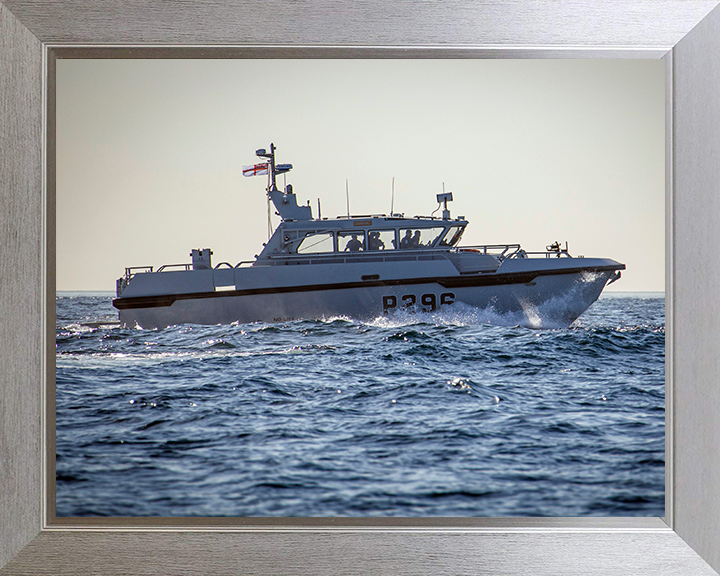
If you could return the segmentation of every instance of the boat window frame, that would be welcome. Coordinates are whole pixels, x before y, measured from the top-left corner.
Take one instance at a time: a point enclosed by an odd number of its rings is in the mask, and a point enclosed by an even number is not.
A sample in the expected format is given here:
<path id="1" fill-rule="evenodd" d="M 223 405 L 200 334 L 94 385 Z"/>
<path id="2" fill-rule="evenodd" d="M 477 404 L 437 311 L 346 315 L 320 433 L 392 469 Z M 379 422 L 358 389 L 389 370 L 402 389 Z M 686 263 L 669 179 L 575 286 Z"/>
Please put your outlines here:
<path id="1" fill-rule="evenodd" d="M 468 224 L 460 224 L 456 223 L 447 227 L 445 232 L 440 238 L 435 247 L 451 248 L 459 245 L 465 230 Z M 460 228 L 460 235 L 457 240 L 454 244 L 449 244 L 442 245 L 442 243 L 445 239 L 450 233 L 454 228 Z"/>
<path id="2" fill-rule="evenodd" d="M 300 240 L 294 249 L 294 253 L 300 255 L 323 254 L 331 254 L 337 251 L 337 243 L 335 235 L 332 230 L 314 230 L 305 232 L 303 236 L 297 240 Z M 300 249 L 305 240 L 314 235 L 326 235 L 330 237 L 332 243 L 332 247 L 329 251 L 315 252 L 301 252 Z"/>
<path id="3" fill-rule="evenodd" d="M 444 224 L 432 226 L 402 226 L 397 228 L 397 238 L 399 249 L 404 250 L 414 250 L 435 248 L 439 240 L 445 236 L 448 227 Z M 416 231 L 421 231 L 421 238 L 422 236 L 422 231 L 428 230 L 433 230 L 436 229 L 442 229 L 435 237 L 431 245 L 424 245 L 420 244 L 419 246 L 407 247 L 403 248 L 401 245 L 402 241 L 402 232 L 407 230 Z"/>
<path id="4" fill-rule="evenodd" d="M 397 227 L 388 227 L 386 228 L 374 228 L 368 229 L 367 233 L 368 241 L 367 239 L 368 245 L 367 252 L 383 252 L 387 250 L 399 250 L 399 243 L 398 236 L 399 232 Z M 393 244 L 389 249 L 386 244 L 384 248 L 385 249 L 371 250 L 369 246 L 369 236 L 371 232 L 392 232 L 394 245 Z"/>
<path id="5" fill-rule="evenodd" d="M 367 231 L 364 229 L 345 229 L 337 230 L 334 235 L 335 237 L 335 252 L 342 254 L 347 251 L 351 254 L 368 252 L 367 247 Z M 360 250 L 354 251 L 344 250 L 346 249 L 340 250 L 340 236 L 353 236 L 356 235 L 362 235 L 362 246 Z"/>

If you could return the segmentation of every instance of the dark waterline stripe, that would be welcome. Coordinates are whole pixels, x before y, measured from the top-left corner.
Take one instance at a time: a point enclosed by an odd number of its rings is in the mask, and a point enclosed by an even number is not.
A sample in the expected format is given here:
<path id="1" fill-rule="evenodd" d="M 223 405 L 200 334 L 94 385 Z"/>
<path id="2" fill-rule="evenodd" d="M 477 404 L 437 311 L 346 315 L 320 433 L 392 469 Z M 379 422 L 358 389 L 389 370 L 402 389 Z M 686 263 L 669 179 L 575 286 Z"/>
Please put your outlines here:
<path id="1" fill-rule="evenodd" d="M 595 272 L 625 270 L 624 264 L 606 266 L 573 268 L 554 270 L 472 276 L 461 276 L 382 280 L 278 287 L 226 291 L 118 298 L 113 300 L 113 306 L 118 310 L 170 306 L 177 300 L 216 298 L 315 291 L 336 290 L 373 287 L 413 285 L 435 283 L 447 288 L 474 287 L 529 283 L 539 276 L 573 274 L 583 272 Z"/>

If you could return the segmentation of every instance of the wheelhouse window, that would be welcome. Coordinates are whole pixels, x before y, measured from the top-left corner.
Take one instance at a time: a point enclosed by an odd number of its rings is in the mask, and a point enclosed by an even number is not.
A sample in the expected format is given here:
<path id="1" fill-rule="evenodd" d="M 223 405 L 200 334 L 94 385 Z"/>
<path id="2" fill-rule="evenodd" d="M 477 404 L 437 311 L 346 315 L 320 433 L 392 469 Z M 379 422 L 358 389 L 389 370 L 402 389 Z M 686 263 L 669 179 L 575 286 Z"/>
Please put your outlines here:
<path id="1" fill-rule="evenodd" d="M 400 249 L 419 249 L 431 247 L 436 243 L 445 230 L 445 227 L 433 227 L 429 228 L 408 228 L 400 229 Z"/>
<path id="2" fill-rule="evenodd" d="M 395 235 L 395 230 L 370 230 L 368 234 L 368 250 L 372 251 L 396 249 L 397 243 Z"/>
<path id="3" fill-rule="evenodd" d="M 456 246 L 459 242 L 461 238 L 465 228 L 464 226 L 453 226 L 448 229 L 448 231 L 442 239 L 439 244 L 439 246 L 450 246 L 448 247 Z"/>
<path id="4" fill-rule="evenodd" d="M 349 231 L 347 232 L 338 232 L 338 251 L 343 252 L 347 251 L 350 252 L 355 252 L 364 251 L 366 246 L 365 239 L 365 231 Z"/>
<path id="5" fill-rule="evenodd" d="M 296 249 L 298 254 L 308 254 L 332 252 L 334 248 L 333 241 L 333 234 L 330 232 L 308 232 Z"/>

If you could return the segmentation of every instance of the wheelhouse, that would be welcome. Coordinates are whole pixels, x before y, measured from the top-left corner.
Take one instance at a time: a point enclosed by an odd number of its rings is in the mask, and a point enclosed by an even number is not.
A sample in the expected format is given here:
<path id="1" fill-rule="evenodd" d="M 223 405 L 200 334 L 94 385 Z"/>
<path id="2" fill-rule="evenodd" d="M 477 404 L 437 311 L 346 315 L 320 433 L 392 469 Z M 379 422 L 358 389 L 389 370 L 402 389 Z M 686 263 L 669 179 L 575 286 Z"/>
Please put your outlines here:
<path id="1" fill-rule="evenodd" d="M 344 219 L 340 221 L 311 220 L 300 223 L 284 222 L 263 251 L 265 256 L 282 255 L 301 255 L 339 253 L 356 253 L 401 250 L 423 250 L 437 248 L 451 248 L 458 245 L 467 224 L 464 220 L 449 221 L 420 219 L 402 219 L 386 217 L 374 217 L 370 219 Z"/>

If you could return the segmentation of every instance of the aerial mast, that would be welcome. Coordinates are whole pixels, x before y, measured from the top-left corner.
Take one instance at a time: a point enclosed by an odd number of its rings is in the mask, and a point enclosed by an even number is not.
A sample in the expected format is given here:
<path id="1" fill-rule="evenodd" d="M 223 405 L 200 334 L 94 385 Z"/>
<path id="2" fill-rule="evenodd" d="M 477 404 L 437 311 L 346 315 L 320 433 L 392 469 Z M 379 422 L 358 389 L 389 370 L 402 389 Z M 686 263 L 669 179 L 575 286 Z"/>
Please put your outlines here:
<path id="1" fill-rule="evenodd" d="M 270 149 L 270 153 L 268 154 L 265 149 L 260 149 L 256 150 L 256 155 L 264 158 L 269 159 L 270 168 L 269 172 L 270 178 L 269 190 L 277 190 L 276 183 L 275 154 L 274 156 L 275 148 L 274 143 L 271 143 Z"/>
<path id="2" fill-rule="evenodd" d="M 282 164 L 276 165 L 275 160 L 275 155 L 276 147 L 271 142 L 269 154 L 265 149 L 260 149 L 256 150 L 256 155 L 268 160 L 268 173 L 270 178 L 270 182 L 267 189 L 268 196 L 275 206 L 280 216 L 284 220 L 303 220 L 312 219 L 312 215 L 310 206 L 298 206 L 296 197 L 292 190 L 292 185 L 287 185 L 283 191 L 278 190 L 276 183 L 276 175 L 289 172 L 292 168 L 292 164 Z"/>

